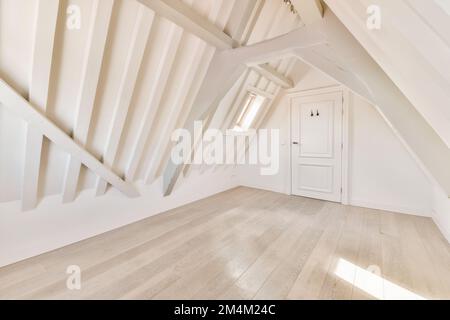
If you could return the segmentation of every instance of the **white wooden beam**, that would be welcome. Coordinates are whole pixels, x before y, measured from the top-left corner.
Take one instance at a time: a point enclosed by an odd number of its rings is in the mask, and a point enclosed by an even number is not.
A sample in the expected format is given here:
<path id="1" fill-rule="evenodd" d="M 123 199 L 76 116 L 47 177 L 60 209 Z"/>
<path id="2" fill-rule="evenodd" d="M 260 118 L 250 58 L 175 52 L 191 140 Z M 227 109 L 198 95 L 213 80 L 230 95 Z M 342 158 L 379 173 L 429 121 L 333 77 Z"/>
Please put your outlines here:
<path id="1" fill-rule="evenodd" d="M 267 63 L 259 65 L 255 65 L 254 68 L 257 72 L 269 80 L 284 88 L 288 89 L 293 87 L 294 85 L 292 80 L 280 73 L 274 68 L 268 64 Z"/>
<path id="2" fill-rule="evenodd" d="M 235 47 L 237 45 L 235 41 L 207 19 L 199 14 L 193 9 L 181 1 L 179 0 L 137 0 L 154 11 L 158 14 L 170 20 L 178 25 L 186 31 L 195 35 L 209 44 L 218 48 L 219 49 L 227 49 Z"/>
<path id="3" fill-rule="evenodd" d="M 248 86 L 247 89 L 247 91 L 251 92 L 264 97 L 271 100 L 275 98 L 275 95 L 272 94 L 265 91 L 254 86 Z"/>
<path id="4" fill-rule="evenodd" d="M 238 109 L 246 95 L 246 87 L 252 80 L 250 76 L 252 73 L 250 68 L 247 68 L 243 73 L 239 79 L 239 87 L 234 98 L 233 99 L 227 111 L 224 115 L 220 125 L 220 130 L 225 130 L 229 127 L 236 115 Z M 190 164 L 184 164 L 182 171 L 183 176 L 188 176 L 191 171 L 193 166 Z M 209 123 L 215 115 L 213 114 L 208 114 L 208 117 L 204 116 L 200 119 L 209 119 L 207 122 Z M 257 74 L 253 72 L 253 76 Z M 205 122 L 204 125 L 204 130 L 205 128 Z M 194 146 L 197 147 L 197 145 Z"/>
<path id="5" fill-rule="evenodd" d="M 124 72 L 121 79 L 115 106 L 113 108 L 114 111 L 111 125 L 109 129 L 108 138 L 103 156 L 103 162 L 109 167 L 113 167 L 122 134 L 132 97 L 133 92 L 151 28 L 154 18 L 154 12 L 140 5 L 137 15 L 135 24 L 131 36 L 131 40 L 127 56 L 125 63 Z M 99 177 L 97 180 L 96 191 L 96 195 L 101 195 L 105 193 L 107 188 L 107 182 Z"/>
<path id="6" fill-rule="evenodd" d="M 182 118 L 178 120 L 177 126 L 183 126 L 186 121 L 187 117 L 192 109 L 197 95 L 199 91 L 205 77 L 207 73 L 209 64 L 213 57 L 215 49 L 211 47 L 206 49 L 201 60 L 204 61 L 200 69 L 196 72 L 196 76 L 194 80 L 194 86 L 191 90 L 186 104 L 187 104 L 186 112 L 182 114 Z M 170 156 L 172 143 L 166 149 L 163 166 L 167 162 Z M 161 164 L 159 170 L 163 169 Z"/>
<path id="7" fill-rule="evenodd" d="M 243 32 L 241 36 L 241 42 L 243 45 L 247 45 L 252 35 L 256 25 L 261 15 L 261 13 L 263 9 L 266 2 L 265 0 L 258 0 L 255 6 Z"/>
<path id="8" fill-rule="evenodd" d="M 150 94 L 143 118 L 144 119 L 139 130 L 138 136 L 133 148 L 132 154 L 125 173 L 125 180 L 132 181 L 137 177 L 135 177 L 138 166 L 142 158 L 149 135 L 155 121 L 155 117 L 159 108 L 163 94 L 168 82 L 169 76 L 171 72 L 178 48 L 182 36 L 183 30 L 176 25 L 173 25 L 167 36 L 167 40 L 164 46 L 161 62 L 160 61 L 156 70 L 154 70 L 155 76 L 150 89 L 149 87 Z"/>
<path id="9" fill-rule="evenodd" d="M 324 8 L 320 0 L 292 0 L 292 3 L 297 11 L 303 22 L 307 25 L 312 24 L 322 19 L 324 14 Z"/>
<path id="10" fill-rule="evenodd" d="M 37 5 L 35 23 L 34 38 L 29 89 L 29 101 L 44 113 L 46 109 L 48 96 L 54 41 L 59 5 L 59 1 L 49 0 L 38 0 Z M 43 139 L 42 135 L 33 125 L 27 124 L 25 159 L 22 186 L 22 210 L 28 210 L 32 209 L 37 205 L 41 155 Z"/>
<path id="11" fill-rule="evenodd" d="M 217 51 L 214 57 L 194 103 L 194 107 L 189 114 L 183 127 L 193 134 L 194 121 L 200 119 L 203 115 L 216 110 L 219 103 L 224 96 L 242 74 L 248 64 L 264 63 L 281 56 L 292 56 L 294 49 L 299 48 L 311 47 L 324 42 L 324 35 L 318 30 L 307 31 L 302 29 L 297 29 L 285 35 L 281 36 L 249 46 L 223 51 Z M 164 195 L 169 195 L 173 189 L 177 180 L 183 171 L 184 165 L 179 165 L 175 164 L 169 160 L 164 172 L 163 187 L 163 191 Z"/>
<path id="12" fill-rule="evenodd" d="M 185 106 L 189 91 L 192 86 L 192 81 L 200 64 L 204 52 L 206 48 L 206 43 L 197 43 L 196 53 L 193 57 L 192 61 L 190 61 L 188 69 L 185 73 L 181 82 L 183 85 L 177 90 L 175 100 L 172 106 L 169 106 L 170 109 L 168 115 L 160 132 L 158 132 L 156 143 L 153 148 L 152 156 L 146 174 L 145 180 L 148 185 L 154 178 L 165 153 L 165 147 L 170 143 L 170 139 L 172 132 L 176 127 L 178 116 Z"/>
<path id="13" fill-rule="evenodd" d="M 89 33 L 87 41 L 88 45 L 84 54 L 84 63 L 82 67 L 82 72 L 81 83 L 77 99 L 76 110 L 76 118 L 73 133 L 73 139 L 82 146 L 86 145 L 90 124 L 101 68 L 113 5 L 113 0 L 95 0 L 93 4 L 92 13 L 90 19 Z M 74 200 L 76 195 L 81 163 L 76 157 L 69 156 L 66 171 L 63 190 L 63 202 L 69 202 Z"/>
<path id="14" fill-rule="evenodd" d="M 139 195 L 138 191 L 130 184 L 124 181 L 119 177 L 109 168 L 103 164 L 81 146 L 50 120 L 32 104 L 26 100 L 12 88 L 2 79 L 0 79 L 0 102 L 12 112 L 35 128 L 38 133 L 45 136 L 63 150 L 79 160 L 91 170 L 110 183 L 119 190 L 130 197 L 135 197 Z"/>

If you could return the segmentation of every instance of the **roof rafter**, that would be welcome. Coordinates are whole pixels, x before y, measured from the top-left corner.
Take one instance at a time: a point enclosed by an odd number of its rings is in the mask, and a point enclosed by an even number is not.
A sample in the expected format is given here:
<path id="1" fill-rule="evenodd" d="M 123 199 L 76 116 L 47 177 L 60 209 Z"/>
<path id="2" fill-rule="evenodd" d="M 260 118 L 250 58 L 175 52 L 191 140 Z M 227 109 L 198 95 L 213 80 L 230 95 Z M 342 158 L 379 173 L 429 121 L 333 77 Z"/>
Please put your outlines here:
<path id="1" fill-rule="evenodd" d="M 179 0 L 137 0 L 141 3 L 167 19 L 178 25 L 187 31 L 195 35 L 209 44 L 220 49 L 229 49 L 237 46 L 237 43 L 233 39 L 204 17 L 199 14 L 193 9 L 181 1 Z"/>
<path id="2" fill-rule="evenodd" d="M 81 145 L 86 145 L 93 110 L 103 57 L 111 16 L 113 5 L 113 0 L 95 0 L 88 37 L 88 46 L 85 52 L 84 63 L 82 69 L 82 78 L 77 100 L 77 112 L 73 135 L 74 140 Z M 67 165 L 62 196 L 63 202 L 69 202 L 74 200 L 76 196 L 78 182 L 81 166 L 80 161 L 74 157 L 70 156 Z"/>
<path id="3" fill-rule="evenodd" d="M 130 181 L 134 181 L 137 170 L 145 150 L 145 145 L 155 121 L 158 109 L 163 96 L 164 91 L 169 81 L 169 77 L 174 63 L 180 41 L 181 41 L 183 30 L 174 24 L 167 36 L 167 40 L 164 46 L 161 60 L 156 70 L 154 70 L 155 78 L 151 85 L 149 98 L 143 118 L 144 120 L 141 125 L 136 143 L 134 145 L 131 157 L 126 170 L 125 175 L 126 179 Z"/>
<path id="4" fill-rule="evenodd" d="M 109 168 L 103 164 L 83 147 L 78 144 L 60 128 L 34 107 L 35 106 L 26 100 L 2 79 L 0 79 L 0 102 L 9 109 L 13 113 L 25 120 L 29 125 L 34 127 L 40 134 L 45 136 L 63 150 L 79 160 L 90 169 L 115 187 L 123 193 L 130 197 L 135 197 L 139 195 L 138 191 L 130 184 L 124 181 Z"/>
<path id="5" fill-rule="evenodd" d="M 131 41 L 126 60 L 123 74 L 121 79 L 116 102 L 114 108 L 113 119 L 109 130 L 108 139 L 103 156 L 103 162 L 111 168 L 114 164 L 117 152 L 127 116 L 132 97 L 133 92 L 138 75 L 147 42 L 154 19 L 154 13 L 141 6 L 138 9 L 137 17 L 131 37 Z M 97 196 L 105 193 L 107 188 L 107 182 L 99 177 L 97 180 L 96 191 Z"/>
<path id="6" fill-rule="evenodd" d="M 32 66 L 29 89 L 29 101 L 43 112 L 46 110 L 48 95 L 54 43 L 59 5 L 59 1 L 38 1 L 35 24 L 33 50 Z M 32 124 L 27 126 L 26 141 L 25 159 L 22 186 L 22 206 L 23 210 L 28 210 L 32 209 L 36 206 L 38 198 L 38 191 L 43 137 Z"/>
<path id="7" fill-rule="evenodd" d="M 182 111 L 185 106 L 186 100 L 188 97 L 189 92 L 192 86 L 192 81 L 200 65 L 204 50 L 206 49 L 205 43 L 198 42 L 196 50 L 196 53 L 193 57 L 192 61 L 190 61 L 188 69 L 183 76 L 182 82 L 183 84 L 177 91 L 175 100 L 169 111 L 167 119 L 157 137 L 150 163 L 146 173 L 145 180 L 148 185 L 155 177 L 161 161 L 164 156 L 164 148 L 170 141 L 171 132 L 175 129 L 177 121 L 178 114 Z"/>
<path id="8" fill-rule="evenodd" d="M 257 71 L 257 72 L 269 80 L 286 89 L 294 87 L 293 81 L 284 75 L 279 72 L 274 68 L 268 64 L 266 63 L 264 64 L 258 64 L 252 67 Z"/>
<path id="9" fill-rule="evenodd" d="M 312 24 L 323 18 L 324 8 L 320 0 L 291 0 L 294 6 L 302 20 L 306 25 Z"/>
<path id="10" fill-rule="evenodd" d="M 292 56 L 294 48 L 310 47 L 324 42 L 323 35 L 319 32 L 307 32 L 303 29 L 297 29 L 287 34 L 249 46 L 223 51 L 217 51 L 211 64 L 194 103 L 194 107 L 190 112 L 183 127 L 192 133 L 194 129 L 194 121 L 201 118 L 203 115 L 216 110 L 221 100 L 228 91 L 240 77 L 245 69 L 247 64 L 264 63 L 281 56 Z M 169 160 L 164 171 L 163 188 L 164 195 L 169 195 L 172 191 L 183 170 L 184 165 L 176 164 Z"/>

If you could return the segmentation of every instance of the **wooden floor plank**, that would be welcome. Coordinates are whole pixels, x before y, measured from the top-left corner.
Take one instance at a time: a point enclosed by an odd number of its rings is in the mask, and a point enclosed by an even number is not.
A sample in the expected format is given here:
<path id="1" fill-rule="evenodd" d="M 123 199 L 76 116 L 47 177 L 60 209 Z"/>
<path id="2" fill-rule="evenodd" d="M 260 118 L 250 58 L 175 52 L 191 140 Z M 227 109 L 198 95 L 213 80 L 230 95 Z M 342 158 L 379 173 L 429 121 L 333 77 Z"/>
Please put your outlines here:
<path id="1" fill-rule="evenodd" d="M 432 299 L 450 299 L 450 246 L 430 219 L 356 207 L 248 188 L 240 187 L 169 211 L 77 243 L 0 269 L 0 298 L 51 299 L 260 299 L 355 299 L 397 298 L 385 289 L 390 285 L 398 291 L 405 290 L 414 296 Z M 82 290 L 69 290 L 66 286 L 66 267 L 75 264 L 82 269 Z M 340 272 L 342 266 L 350 269 L 344 277 Z"/>

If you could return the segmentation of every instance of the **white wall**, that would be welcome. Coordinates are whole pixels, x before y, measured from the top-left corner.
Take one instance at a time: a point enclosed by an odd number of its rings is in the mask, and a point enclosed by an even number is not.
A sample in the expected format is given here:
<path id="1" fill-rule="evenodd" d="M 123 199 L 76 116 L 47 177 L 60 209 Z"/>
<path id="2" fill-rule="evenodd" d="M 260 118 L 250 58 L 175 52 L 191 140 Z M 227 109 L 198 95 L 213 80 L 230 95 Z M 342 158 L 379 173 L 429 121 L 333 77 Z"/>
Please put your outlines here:
<path id="1" fill-rule="evenodd" d="M 350 204 L 405 213 L 431 216 L 433 198 L 432 185 L 405 148 L 375 108 L 357 96 L 351 95 L 349 106 L 349 200 Z M 260 176 L 258 167 L 246 165 L 239 167 L 239 175 L 241 184 L 285 193 L 290 193 L 290 179 L 289 100 L 286 96 L 276 108 L 265 127 L 280 129 L 280 169 L 279 174 L 272 176 Z M 298 68 L 298 83 L 294 91 L 300 91 L 336 85 L 335 81 L 318 71 L 301 64 Z"/>
<path id="2" fill-rule="evenodd" d="M 162 197 L 162 182 L 159 178 L 151 186 L 138 185 L 141 196 L 135 199 L 129 199 L 112 188 L 104 196 L 96 197 L 93 190 L 84 191 L 75 202 L 62 204 L 60 195 L 45 197 L 34 211 L 22 212 L 19 201 L 0 204 L 0 267 L 30 257 L 97 235 L 165 211 L 209 196 L 237 186 L 237 182 L 233 177 L 229 169 L 201 174 L 195 169 L 187 178 L 180 181 L 173 193 L 167 197 Z"/>
<path id="3" fill-rule="evenodd" d="M 447 240 L 450 242 L 450 200 L 443 191 L 439 187 L 435 187 L 434 192 L 433 205 L 433 209 L 432 216 L 433 220 L 439 228 Z"/>
<path id="4" fill-rule="evenodd" d="M 375 108 L 357 96 L 350 94 L 349 115 L 349 144 L 350 148 L 349 163 L 349 200 L 351 204 L 368 207 L 428 216 L 431 214 L 432 196 L 432 185 L 418 165 Z"/>

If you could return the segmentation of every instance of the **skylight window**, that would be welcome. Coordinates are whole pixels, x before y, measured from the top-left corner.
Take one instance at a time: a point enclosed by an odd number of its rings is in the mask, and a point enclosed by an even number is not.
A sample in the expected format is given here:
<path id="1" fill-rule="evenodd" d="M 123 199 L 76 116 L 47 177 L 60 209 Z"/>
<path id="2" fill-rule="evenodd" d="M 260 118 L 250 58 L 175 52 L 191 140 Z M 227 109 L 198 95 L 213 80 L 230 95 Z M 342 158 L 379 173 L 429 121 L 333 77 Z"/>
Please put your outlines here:
<path id="1" fill-rule="evenodd" d="M 249 93 L 243 108 L 241 112 L 233 129 L 235 131 L 246 131 L 250 128 L 259 112 L 265 100 L 265 97 L 253 93 Z"/>

